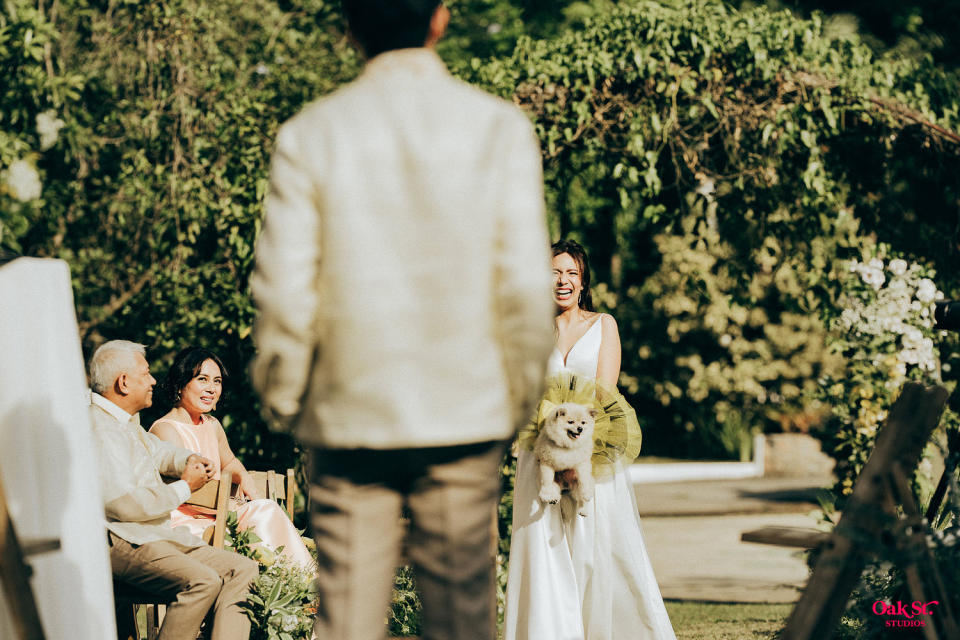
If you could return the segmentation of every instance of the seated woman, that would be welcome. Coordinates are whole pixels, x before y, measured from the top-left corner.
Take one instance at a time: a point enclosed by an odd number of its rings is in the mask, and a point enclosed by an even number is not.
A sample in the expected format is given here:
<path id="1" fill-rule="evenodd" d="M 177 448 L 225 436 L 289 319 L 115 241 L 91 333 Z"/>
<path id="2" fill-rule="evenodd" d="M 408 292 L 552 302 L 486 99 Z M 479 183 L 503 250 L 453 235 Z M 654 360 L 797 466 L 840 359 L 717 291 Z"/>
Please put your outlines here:
<path id="1" fill-rule="evenodd" d="M 219 357 L 209 350 L 197 347 L 189 347 L 178 353 L 167 375 L 158 385 L 158 407 L 170 409 L 163 417 L 154 422 L 149 431 L 161 439 L 198 453 L 213 461 L 219 472 L 239 485 L 236 499 L 231 500 L 230 509 L 237 512 L 239 530 L 252 529 L 264 546 L 271 550 L 281 547 L 284 555 L 294 562 L 306 567 L 313 567 L 313 560 L 296 529 L 276 502 L 259 497 L 253 480 L 229 446 L 223 427 L 210 413 L 216 408 L 227 373 Z M 200 538 L 205 529 L 213 524 L 214 515 L 207 510 L 184 505 L 171 513 L 172 527 L 185 526 Z"/>

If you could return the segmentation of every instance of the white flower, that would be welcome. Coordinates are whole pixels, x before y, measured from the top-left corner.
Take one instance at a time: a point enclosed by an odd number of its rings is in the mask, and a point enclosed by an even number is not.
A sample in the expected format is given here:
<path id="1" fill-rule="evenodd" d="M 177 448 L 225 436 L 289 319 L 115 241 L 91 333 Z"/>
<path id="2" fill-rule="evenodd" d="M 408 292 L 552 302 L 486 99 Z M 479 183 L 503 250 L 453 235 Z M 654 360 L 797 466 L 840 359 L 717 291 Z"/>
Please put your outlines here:
<path id="1" fill-rule="evenodd" d="M 882 270 L 884 266 L 883 261 L 878 258 L 874 258 L 869 261 L 868 266 L 872 269 Z"/>
<path id="2" fill-rule="evenodd" d="M 708 201 L 713 200 L 715 189 L 715 181 L 702 173 L 697 174 L 698 183 L 695 192 L 708 200 Z"/>
<path id="3" fill-rule="evenodd" d="M 841 314 L 841 321 L 844 327 L 849 328 L 857 325 L 860 320 L 860 315 L 854 309 L 844 309 Z"/>
<path id="4" fill-rule="evenodd" d="M 897 354 L 898 359 L 907 364 L 917 364 L 919 361 L 919 354 L 916 350 L 912 349 L 903 349 Z"/>
<path id="5" fill-rule="evenodd" d="M 872 287 L 878 291 L 885 281 L 885 277 L 881 269 L 870 267 L 861 270 L 861 277 L 864 282 Z"/>
<path id="6" fill-rule="evenodd" d="M 261 60 L 254 68 L 254 72 L 259 75 L 267 75 L 270 70 L 268 66 L 263 62 Z"/>
<path id="7" fill-rule="evenodd" d="M 36 130 L 40 137 L 40 146 L 41 150 L 47 150 L 55 144 L 58 138 L 58 131 L 65 126 L 64 121 L 58 118 L 55 110 L 51 109 L 37 114 L 36 119 Z"/>
<path id="8" fill-rule="evenodd" d="M 5 182 L 10 193 L 15 199 L 26 202 L 40 197 L 42 186 L 38 172 L 33 165 L 24 160 L 17 160 L 11 164 L 6 173 Z"/>
<path id="9" fill-rule="evenodd" d="M 282 631 L 288 632 L 293 631 L 297 628 L 298 620 L 296 616 L 292 614 L 284 614 L 281 619 L 281 627 Z"/>
<path id="10" fill-rule="evenodd" d="M 888 268 L 894 275 L 898 276 L 903 275 L 907 271 L 908 265 L 906 261 L 902 259 L 894 259 L 889 263 Z"/>
<path id="11" fill-rule="evenodd" d="M 724 347 L 728 347 L 732 342 L 732 337 L 728 334 L 724 334 L 720 336 L 718 341 L 720 345 Z"/>
<path id="12" fill-rule="evenodd" d="M 934 301 L 936 297 L 937 291 L 936 287 L 932 281 L 927 278 L 922 278 L 918 286 L 916 296 L 919 301 L 925 304 L 928 304 Z"/>
<path id="13" fill-rule="evenodd" d="M 911 349 L 922 348 L 923 346 L 924 339 L 921 331 L 916 328 L 908 325 L 903 332 L 903 343 L 905 348 Z"/>

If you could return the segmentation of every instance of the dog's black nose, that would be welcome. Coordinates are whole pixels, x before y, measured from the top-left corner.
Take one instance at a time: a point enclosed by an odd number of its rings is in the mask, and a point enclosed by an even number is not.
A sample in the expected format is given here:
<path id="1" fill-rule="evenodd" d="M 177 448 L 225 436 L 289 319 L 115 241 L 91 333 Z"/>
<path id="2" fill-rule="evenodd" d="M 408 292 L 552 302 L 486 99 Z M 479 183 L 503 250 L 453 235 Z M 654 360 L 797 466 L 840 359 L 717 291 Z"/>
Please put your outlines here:
<path id="1" fill-rule="evenodd" d="M 582 433 L 583 429 L 583 427 L 577 427 L 576 431 L 578 434 Z"/>

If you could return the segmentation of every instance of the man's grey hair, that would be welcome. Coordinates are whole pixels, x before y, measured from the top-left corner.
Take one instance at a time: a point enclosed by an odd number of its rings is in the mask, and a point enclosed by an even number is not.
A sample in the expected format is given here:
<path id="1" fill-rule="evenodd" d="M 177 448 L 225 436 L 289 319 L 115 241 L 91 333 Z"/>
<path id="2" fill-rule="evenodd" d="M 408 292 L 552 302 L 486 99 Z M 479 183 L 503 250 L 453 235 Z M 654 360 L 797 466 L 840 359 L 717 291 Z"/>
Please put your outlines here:
<path id="1" fill-rule="evenodd" d="M 96 349 L 89 362 L 89 372 L 91 391 L 102 395 L 106 390 L 111 388 L 119 376 L 134 366 L 135 362 L 135 355 L 145 356 L 145 349 L 144 345 L 125 340 L 113 340 L 105 343 Z"/>

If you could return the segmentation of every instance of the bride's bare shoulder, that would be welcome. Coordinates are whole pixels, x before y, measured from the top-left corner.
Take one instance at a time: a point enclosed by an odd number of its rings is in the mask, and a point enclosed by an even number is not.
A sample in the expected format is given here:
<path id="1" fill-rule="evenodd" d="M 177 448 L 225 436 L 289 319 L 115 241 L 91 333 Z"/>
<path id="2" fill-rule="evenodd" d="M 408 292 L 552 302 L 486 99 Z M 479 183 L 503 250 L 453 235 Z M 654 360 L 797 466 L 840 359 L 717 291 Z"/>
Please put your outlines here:
<path id="1" fill-rule="evenodd" d="M 600 317 L 599 321 L 602 325 L 602 329 L 605 333 L 614 332 L 618 332 L 618 326 L 614 317 L 608 313 L 597 313 Z"/>

